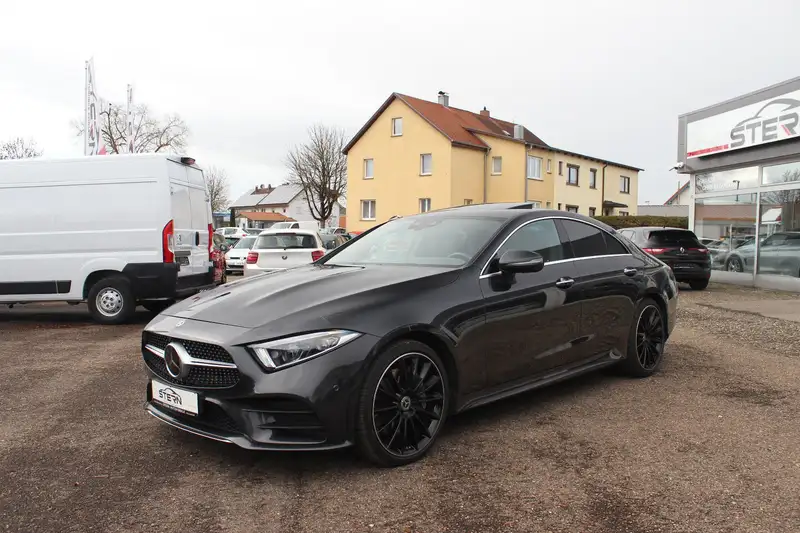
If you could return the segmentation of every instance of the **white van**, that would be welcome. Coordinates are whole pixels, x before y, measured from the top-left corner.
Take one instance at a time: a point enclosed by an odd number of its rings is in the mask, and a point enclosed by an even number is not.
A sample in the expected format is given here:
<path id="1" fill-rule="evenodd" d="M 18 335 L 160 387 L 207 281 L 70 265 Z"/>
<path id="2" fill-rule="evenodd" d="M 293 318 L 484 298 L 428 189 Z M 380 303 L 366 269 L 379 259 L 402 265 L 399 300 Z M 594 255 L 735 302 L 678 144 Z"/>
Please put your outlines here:
<path id="1" fill-rule="evenodd" d="M 0 161 L 0 304 L 11 304 L 47 301 L 87 302 L 92 316 L 100 323 L 112 324 L 124 322 L 131 317 L 137 304 L 158 312 L 176 299 L 214 285 L 214 274 L 211 259 L 212 216 L 203 173 L 192 158 L 154 154 L 96 156 L 58 160 L 36 159 Z"/>

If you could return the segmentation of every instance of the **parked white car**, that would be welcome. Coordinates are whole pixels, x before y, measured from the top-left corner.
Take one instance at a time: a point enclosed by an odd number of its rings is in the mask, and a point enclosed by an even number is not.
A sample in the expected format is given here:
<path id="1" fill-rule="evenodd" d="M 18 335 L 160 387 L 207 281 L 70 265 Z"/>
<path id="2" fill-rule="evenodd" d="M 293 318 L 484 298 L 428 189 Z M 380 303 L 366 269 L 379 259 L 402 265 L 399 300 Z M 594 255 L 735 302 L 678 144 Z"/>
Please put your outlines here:
<path id="1" fill-rule="evenodd" d="M 215 233 L 219 234 L 226 238 L 235 238 L 240 239 L 245 237 L 250 234 L 242 228 L 234 227 L 222 227 L 216 229 Z"/>
<path id="2" fill-rule="evenodd" d="M 226 274 L 239 273 L 243 273 L 245 262 L 248 254 L 258 237 L 256 236 L 250 235 L 239 240 L 226 254 Z"/>
<path id="3" fill-rule="evenodd" d="M 314 231 L 319 231 L 319 224 L 315 221 L 287 221 L 285 222 L 278 222 L 272 225 L 269 229 L 302 229 Z"/>
<path id="4" fill-rule="evenodd" d="M 248 276 L 278 270 L 284 270 L 297 266 L 314 262 L 322 257 L 326 252 L 320 237 L 316 231 L 297 229 L 270 229 L 262 232 L 257 239 L 247 256 L 244 268 L 244 276 Z"/>

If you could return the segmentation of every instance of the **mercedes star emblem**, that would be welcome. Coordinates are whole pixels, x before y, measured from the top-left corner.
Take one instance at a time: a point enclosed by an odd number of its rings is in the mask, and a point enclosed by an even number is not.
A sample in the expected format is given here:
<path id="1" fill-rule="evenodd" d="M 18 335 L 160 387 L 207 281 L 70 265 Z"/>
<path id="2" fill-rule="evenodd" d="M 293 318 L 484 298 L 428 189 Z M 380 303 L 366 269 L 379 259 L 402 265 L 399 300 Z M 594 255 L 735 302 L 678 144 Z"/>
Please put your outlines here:
<path id="1" fill-rule="evenodd" d="M 172 342 L 167 345 L 164 351 L 164 358 L 166 369 L 170 376 L 177 379 L 182 379 L 188 376 L 189 368 L 185 361 L 189 358 L 188 354 L 183 346 L 178 343 Z"/>

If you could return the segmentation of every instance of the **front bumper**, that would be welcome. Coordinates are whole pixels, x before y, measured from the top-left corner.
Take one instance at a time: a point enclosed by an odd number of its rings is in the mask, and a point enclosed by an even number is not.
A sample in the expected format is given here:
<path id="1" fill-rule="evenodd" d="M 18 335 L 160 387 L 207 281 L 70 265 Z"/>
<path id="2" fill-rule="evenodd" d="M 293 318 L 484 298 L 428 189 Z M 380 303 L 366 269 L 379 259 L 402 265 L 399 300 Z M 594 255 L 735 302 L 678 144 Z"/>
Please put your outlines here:
<path id="1" fill-rule="evenodd" d="M 145 410 L 156 418 L 179 429 L 214 440 L 236 444 L 242 448 L 266 450 L 323 450 L 351 446 L 354 440 L 354 414 L 367 360 L 378 339 L 369 335 L 364 335 L 334 351 L 292 367 L 275 372 L 266 372 L 246 349 L 235 344 L 220 343 L 218 339 L 238 337 L 247 330 L 223 325 L 186 321 L 180 328 L 180 336 L 170 327 L 161 328 L 179 320 L 171 317 L 165 318 L 152 329 L 163 335 L 175 335 L 169 340 L 186 342 L 193 349 L 202 344 L 222 346 L 235 363 L 237 375 L 232 379 L 208 372 L 211 380 L 205 388 L 192 381 L 173 380 L 143 348 L 143 352 L 149 377 L 183 390 L 198 393 L 199 414 L 195 416 L 178 412 L 152 399 L 151 380 L 147 382 Z M 195 373 L 195 378 L 207 374 Z"/>

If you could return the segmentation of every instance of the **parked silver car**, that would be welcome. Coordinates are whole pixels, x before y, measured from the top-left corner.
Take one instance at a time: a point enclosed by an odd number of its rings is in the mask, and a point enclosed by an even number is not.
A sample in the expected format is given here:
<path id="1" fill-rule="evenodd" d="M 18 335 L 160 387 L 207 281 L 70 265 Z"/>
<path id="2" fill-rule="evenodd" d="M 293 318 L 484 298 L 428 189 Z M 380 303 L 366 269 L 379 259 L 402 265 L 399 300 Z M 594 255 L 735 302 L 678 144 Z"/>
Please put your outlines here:
<path id="1" fill-rule="evenodd" d="M 759 265 L 759 273 L 766 274 L 776 274 L 800 277 L 800 231 L 792 231 L 788 232 L 777 232 L 764 239 L 760 244 Z M 753 240 L 731 251 L 725 260 L 725 269 L 734 272 L 752 272 L 754 267 L 755 251 L 755 241 Z"/>

